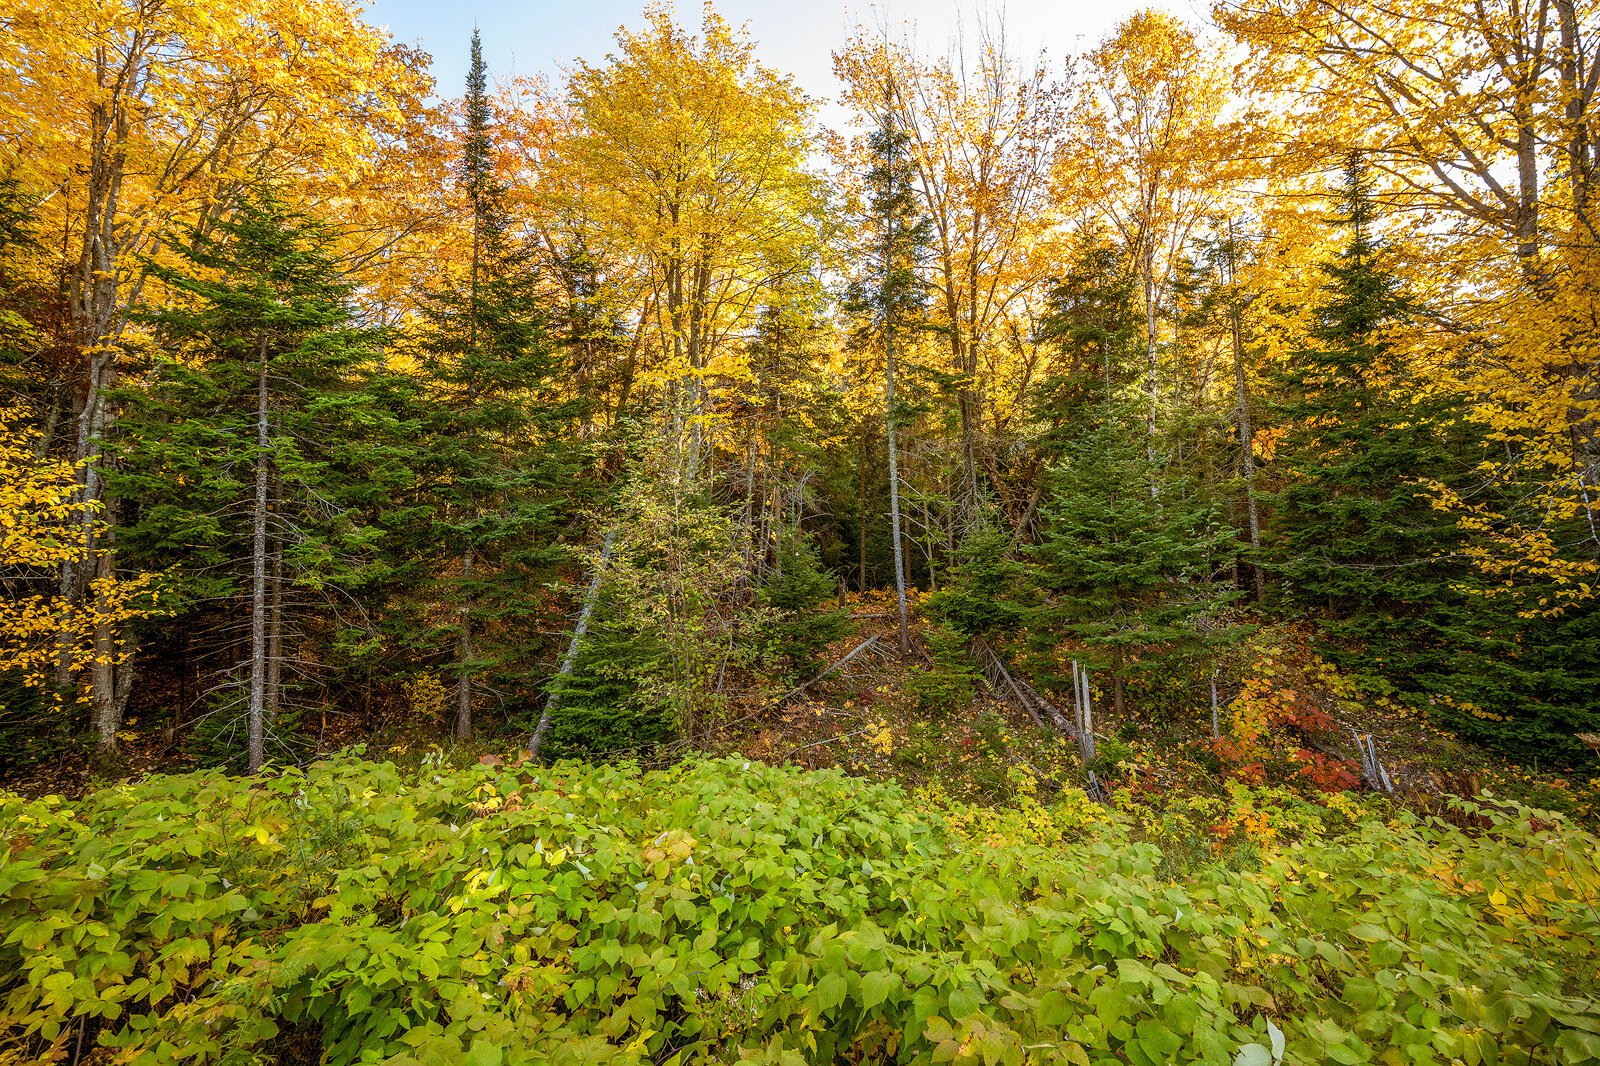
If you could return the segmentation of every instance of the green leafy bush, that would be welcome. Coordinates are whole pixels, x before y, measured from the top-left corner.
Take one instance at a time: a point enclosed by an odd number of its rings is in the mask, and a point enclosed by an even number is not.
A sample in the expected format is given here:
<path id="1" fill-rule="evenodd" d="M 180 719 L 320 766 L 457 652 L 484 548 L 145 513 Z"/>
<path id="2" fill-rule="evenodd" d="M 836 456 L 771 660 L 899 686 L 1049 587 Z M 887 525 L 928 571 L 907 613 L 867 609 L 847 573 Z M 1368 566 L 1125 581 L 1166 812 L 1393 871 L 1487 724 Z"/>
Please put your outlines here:
<path id="1" fill-rule="evenodd" d="M 423 766 L 415 771 L 345 757 L 269 778 L 232 778 L 211 771 L 108 788 L 76 803 L 0 797 L 0 1064 L 64 1060 L 81 1037 L 102 1062 L 267 1062 L 312 1040 L 327 1063 L 834 1062 L 1139 1063 L 1261 1061 L 1283 1039 L 1284 1062 L 1600 1062 L 1596 839 L 1523 810 L 1462 809 L 1463 829 L 1435 820 L 1330 811 L 1321 830 L 1272 842 L 1249 869 L 1189 862 L 1182 883 L 1161 878 L 1162 851 L 1125 816 L 1067 795 L 1056 807 L 991 810 L 939 804 L 889 785 L 730 760 L 693 762 L 649 773 L 625 767 Z"/>

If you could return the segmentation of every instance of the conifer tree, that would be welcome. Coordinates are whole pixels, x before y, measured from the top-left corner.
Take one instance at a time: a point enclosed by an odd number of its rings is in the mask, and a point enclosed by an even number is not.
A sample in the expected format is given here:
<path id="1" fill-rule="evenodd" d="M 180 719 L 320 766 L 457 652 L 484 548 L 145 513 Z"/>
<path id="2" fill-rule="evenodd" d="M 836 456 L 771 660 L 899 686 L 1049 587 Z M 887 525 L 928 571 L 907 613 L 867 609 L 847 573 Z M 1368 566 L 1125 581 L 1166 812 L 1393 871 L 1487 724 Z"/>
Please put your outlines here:
<path id="1" fill-rule="evenodd" d="M 918 271 L 932 239 L 932 221 L 922 214 L 913 185 L 915 165 L 909 149 L 909 134 L 896 124 L 892 84 L 887 86 L 882 124 L 868 136 L 869 166 L 865 177 L 869 192 L 866 212 L 861 220 L 863 271 L 849 287 L 845 303 L 865 323 L 857 332 L 857 343 L 880 344 L 884 353 L 885 412 L 892 548 L 894 561 L 901 651 L 909 650 L 899 475 L 900 461 L 897 430 L 902 416 L 896 397 L 897 344 L 923 314 L 929 299 Z"/>
<path id="2" fill-rule="evenodd" d="M 1112 671 L 1114 705 L 1120 714 L 1126 710 L 1126 681 L 1136 661 L 1166 660 L 1203 653 L 1208 647 L 1243 635 L 1227 627 L 1205 633 L 1198 623 L 1229 600 L 1233 594 L 1211 579 L 1233 541 L 1208 502 L 1151 456 L 1137 396 L 1141 332 L 1135 278 L 1117 247 L 1090 239 L 1053 291 L 1051 313 L 1042 330 L 1057 352 L 1059 368 L 1041 391 L 1036 413 L 1040 426 L 1039 448 L 1050 464 L 1045 476 L 1039 538 L 1031 553 L 1030 578 L 1039 599 L 1032 628 L 1034 640 L 1051 646 L 1064 638 L 1084 645 L 1089 659 Z M 1159 477 L 1164 487 L 1158 498 L 1149 491 Z"/>
<path id="3" fill-rule="evenodd" d="M 432 488 L 429 535 L 453 564 L 440 559 L 443 592 L 454 612 L 447 630 L 453 638 L 457 686 L 452 734 L 464 740 L 474 733 L 474 677 L 492 669 L 499 685 L 530 677 L 538 668 L 529 653 L 536 647 L 529 634 L 548 609 L 540 585 L 561 557 L 552 533 L 570 505 L 561 495 L 575 469 L 568 443 L 576 405 L 557 399 L 558 354 L 538 299 L 531 254 L 513 238 L 494 166 L 494 150 L 480 38 L 474 31 L 467 84 L 464 146 L 457 180 L 470 212 L 470 258 L 465 279 L 425 294 L 416 354 L 429 383 L 427 447 L 416 458 Z"/>
<path id="4" fill-rule="evenodd" d="M 1284 430 L 1274 465 L 1282 486 L 1273 498 L 1276 530 L 1275 567 L 1284 599 L 1299 612 L 1319 619 L 1330 636 L 1360 646 L 1386 671 L 1407 671 L 1407 648 L 1419 649 L 1446 635 L 1426 631 L 1445 622 L 1440 606 L 1457 598 L 1449 589 L 1454 576 L 1445 561 L 1454 544 L 1454 517 L 1433 507 L 1425 481 L 1457 482 L 1463 465 L 1459 444 L 1453 452 L 1445 432 L 1449 401 L 1433 398 L 1386 342 L 1383 331 L 1412 313 L 1393 276 L 1380 265 L 1369 179 L 1358 156 L 1350 157 L 1341 190 L 1339 222 L 1350 234 L 1337 260 L 1324 266 L 1327 294 L 1317 311 L 1312 344 L 1294 354 L 1273 383 L 1282 398 L 1275 415 Z"/>
<path id="5" fill-rule="evenodd" d="M 1414 312 L 1381 262 L 1369 181 L 1358 156 L 1346 168 L 1338 220 L 1350 233 L 1339 259 L 1325 267 L 1328 292 L 1318 311 L 1313 344 L 1295 353 L 1274 383 L 1281 397 L 1276 415 L 1284 431 L 1273 466 L 1282 486 L 1272 499 L 1277 539 L 1271 550 L 1286 606 L 1318 623 L 1328 656 L 1365 674 L 1378 685 L 1429 706 L 1466 737 L 1525 755 L 1568 758 L 1582 754 L 1572 735 L 1600 727 L 1594 657 L 1577 649 L 1592 647 L 1600 611 L 1578 609 L 1543 618 L 1521 612 L 1461 559 L 1462 534 L 1454 514 L 1434 505 L 1436 486 L 1490 500 L 1474 472 L 1486 455 L 1457 398 L 1428 387 L 1385 340 L 1385 330 Z"/>
<path id="6" fill-rule="evenodd" d="M 1190 487 L 1168 479 L 1160 498 L 1152 497 L 1148 487 L 1161 472 L 1149 458 L 1132 407 L 1115 403 L 1106 418 L 1066 447 L 1064 457 L 1050 470 L 1051 500 L 1042 508 L 1043 534 L 1034 551 L 1034 578 L 1047 600 L 1040 617 L 1040 632 L 1077 640 L 1112 673 L 1114 707 L 1124 713 L 1126 680 L 1135 661 L 1152 661 L 1199 654 L 1212 645 L 1242 636 L 1236 628 L 1204 632 L 1198 623 L 1235 595 L 1212 578 L 1232 550 L 1233 535 Z"/>
<path id="7" fill-rule="evenodd" d="M 158 268 L 161 279 L 179 294 L 174 306 L 152 317 L 151 324 L 173 355 L 160 357 L 142 389 L 126 389 L 111 490 L 129 507 L 120 538 L 126 549 L 164 567 L 176 561 L 182 576 L 176 588 L 191 625 L 202 617 L 217 649 L 231 661 L 225 673 L 225 711 L 243 707 L 247 768 L 253 773 L 265 760 L 282 700 L 285 650 L 297 605 L 295 592 L 360 587 L 372 580 L 374 531 L 357 502 L 373 492 L 366 444 L 391 431 L 362 379 L 377 357 L 376 337 L 350 324 L 349 295 L 326 248 L 330 239 L 316 223 L 290 212 L 265 189 L 196 243 L 180 269 Z"/>

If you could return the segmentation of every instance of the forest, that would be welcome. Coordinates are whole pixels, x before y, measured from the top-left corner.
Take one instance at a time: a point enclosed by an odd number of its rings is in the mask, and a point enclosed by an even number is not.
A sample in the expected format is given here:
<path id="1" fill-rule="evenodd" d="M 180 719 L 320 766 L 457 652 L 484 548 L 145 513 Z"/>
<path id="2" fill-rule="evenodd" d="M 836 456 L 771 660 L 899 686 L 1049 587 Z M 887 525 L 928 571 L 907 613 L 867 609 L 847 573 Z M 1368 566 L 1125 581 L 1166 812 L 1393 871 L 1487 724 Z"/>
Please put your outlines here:
<path id="1" fill-rule="evenodd" d="M 1135 10 L 1096 44 L 1022 40 L 995 10 L 934 45 L 874 14 L 830 56 L 841 96 L 814 97 L 715 7 L 644 6 L 603 56 L 565 58 L 559 76 L 496 73 L 465 26 L 466 84 L 448 85 L 355 0 L 0 0 L 0 1063 L 1116 1063 L 1600 1063 L 1600 204 L 1600 1 L 1585 0 L 1216 0 L 1205 18 Z"/>

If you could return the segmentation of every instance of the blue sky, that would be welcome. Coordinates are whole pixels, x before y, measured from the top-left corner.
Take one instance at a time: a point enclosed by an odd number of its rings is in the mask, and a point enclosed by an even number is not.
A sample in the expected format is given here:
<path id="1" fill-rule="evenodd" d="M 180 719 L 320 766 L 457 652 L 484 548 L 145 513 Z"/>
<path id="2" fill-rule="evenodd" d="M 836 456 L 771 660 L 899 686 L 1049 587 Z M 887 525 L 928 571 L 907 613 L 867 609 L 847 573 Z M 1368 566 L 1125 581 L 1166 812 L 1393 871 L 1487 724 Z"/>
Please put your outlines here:
<path id="1" fill-rule="evenodd" d="M 794 75 L 807 93 L 826 100 L 838 91 L 832 76 L 830 55 L 859 23 L 877 28 L 885 15 L 889 24 L 903 26 L 926 51 L 942 52 L 963 21 L 970 27 L 985 12 L 1003 12 L 1009 36 L 1020 56 L 1044 47 L 1056 60 L 1092 45 L 1124 17 L 1141 7 L 1156 6 L 1198 22 L 1206 8 L 1199 0 L 1014 0 L 977 5 L 951 0 L 791 0 L 718 0 L 717 10 L 734 25 L 747 24 L 765 64 Z M 468 42 L 475 23 L 482 32 L 486 61 L 493 76 L 543 74 L 556 78 L 578 56 L 594 62 L 604 58 L 620 25 L 638 25 L 645 0 L 372 0 L 368 20 L 387 27 L 400 41 L 419 44 L 432 55 L 440 95 L 459 94 L 466 71 Z M 701 7 L 697 0 L 675 3 L 681 21 L 697 26 Z"/>

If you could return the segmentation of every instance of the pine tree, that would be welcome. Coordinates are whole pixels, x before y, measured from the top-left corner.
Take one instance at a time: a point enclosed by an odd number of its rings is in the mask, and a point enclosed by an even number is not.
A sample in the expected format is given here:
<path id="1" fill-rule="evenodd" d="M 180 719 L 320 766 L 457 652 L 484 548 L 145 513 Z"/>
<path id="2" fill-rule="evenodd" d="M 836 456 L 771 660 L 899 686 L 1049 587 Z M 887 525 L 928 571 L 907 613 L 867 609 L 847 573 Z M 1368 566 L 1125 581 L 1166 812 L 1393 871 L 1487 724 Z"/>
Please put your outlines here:
<path id="1" fill-rule="evenodd" d="M 149 322 L 172 355 L 160 357 L 143 388 L 126 390 L 110 488 L 128 509 L 119 538 L 126 551 L 166 567 L 176 560 L 182 576 L 177 589 L 190 624 L 232 664 L 225 669 L 224 732 L 244 719 L 247 768 L 254 773 L 266 758 L 283 698 L 285 650 L 301 598 L 326 589 L 358 590 L 373 578 L 373 541 L 378 535 L 357 502 L 374 492 L 367 443 L 389 431 L 363 380 L 377 358 L 376 335 L 350 325 L 349 292 L 326 248 L 330 239 L 315 222 L 292 213 L 265 189 L 196 243 L 179 269 L 156 268 L 179 299 Z"/>
<path id="2" fill-rule="evenodd" d="M 453 638 L 457 684 L 453 733 L 460 740 L 474 735 L 474 677 L 493 670 L 497 685 L 532 679 L 538 668 L 532 632 L 549 619 L 542 587 L 563 557 L 554 540 L 571 504 L 562 496 L 576 469 L 569 442 L 578 407 L 558 397 L 559 350 L 549 334 L 529 251 L 511 237 L 495 163 L 480 37 L 474 32 L 466 99 L 466 132 L 458 181 L 470 213 L 471 255 L 466 279 L 425 294 L 415 353 L 429 384 L 427 446 L 416 458 L 432 488 L 429 533 L 441 555 L 441 588 L 454 613 L 446 632 Z"/>

